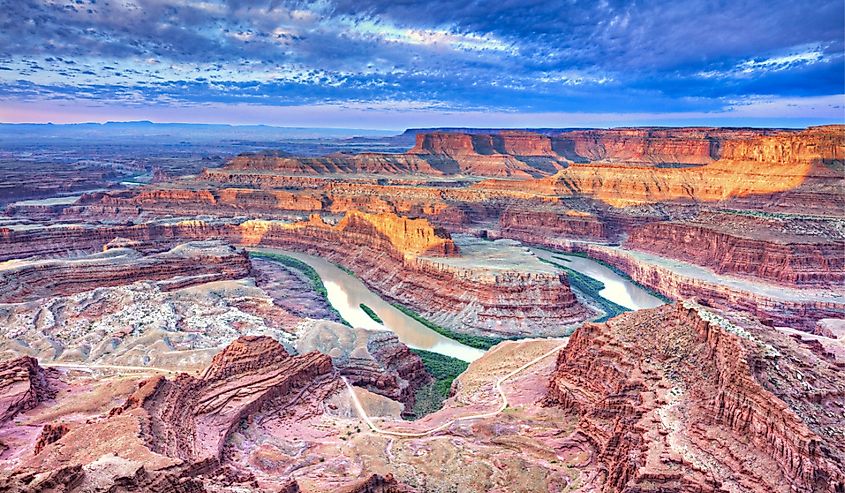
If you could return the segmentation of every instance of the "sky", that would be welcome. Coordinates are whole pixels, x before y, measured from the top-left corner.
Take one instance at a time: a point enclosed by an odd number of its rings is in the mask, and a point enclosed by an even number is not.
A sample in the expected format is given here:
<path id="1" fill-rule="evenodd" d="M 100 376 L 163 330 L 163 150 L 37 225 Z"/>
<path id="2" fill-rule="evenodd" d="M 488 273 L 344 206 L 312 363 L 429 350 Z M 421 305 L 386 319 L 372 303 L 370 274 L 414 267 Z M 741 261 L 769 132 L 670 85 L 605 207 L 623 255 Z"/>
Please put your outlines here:
<path id="1" fill-rule="evenodd" d="M 845 2 L 806 0 L 661 1 L 501 0 L 302 0 L 0 0 L 0 122 L 153 121 L 395 129 L 440 126 L 512 127 L 598 127 L 636 125 L 706 125 L 791 127 L 845 122 Z"/>

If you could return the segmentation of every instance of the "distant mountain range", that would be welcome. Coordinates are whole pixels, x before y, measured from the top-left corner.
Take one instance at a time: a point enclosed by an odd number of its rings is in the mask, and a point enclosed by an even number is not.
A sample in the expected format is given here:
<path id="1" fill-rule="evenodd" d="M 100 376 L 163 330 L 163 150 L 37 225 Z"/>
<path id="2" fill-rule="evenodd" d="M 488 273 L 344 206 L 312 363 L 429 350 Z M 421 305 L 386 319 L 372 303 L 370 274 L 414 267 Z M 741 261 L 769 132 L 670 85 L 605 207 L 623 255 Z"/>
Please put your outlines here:
<path id="1" fill-rule="evenodd" d="M 47 124 L 22 124 L 0 123 L 0 139 L 13 138 L 17 141 L 28 138 L 37 139 L 49 138 L 68 139 L 104 139 L 111 140 L 117 137 L 144 137 L 158 140 L 192 141 L 256 139 L 268 140 L 291 139 L 313 139 L 363 137 L 381 137 L 395 135 L 395 131 L 336 128 L 279 127 L 262 125 L 197 124 L 191 123 L 158 123 L 147 121 L 111 122 L 103 123 Z"/>

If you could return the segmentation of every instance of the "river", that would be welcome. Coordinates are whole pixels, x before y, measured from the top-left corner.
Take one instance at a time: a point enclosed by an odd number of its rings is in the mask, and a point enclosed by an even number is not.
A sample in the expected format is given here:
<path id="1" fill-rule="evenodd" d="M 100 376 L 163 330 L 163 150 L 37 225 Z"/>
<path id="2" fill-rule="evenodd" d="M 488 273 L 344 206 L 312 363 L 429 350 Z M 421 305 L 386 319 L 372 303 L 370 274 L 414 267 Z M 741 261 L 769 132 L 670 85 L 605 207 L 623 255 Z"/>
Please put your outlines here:
<path id="1" fill-rule="evenodd" d="M 537 256 L 565 266 L 573 270 L 602 282 L 606 287 L 598 292 L 604 298 L 632 310 L 657 307 L 665 303 L 664 302 L 624 277 L 619 275 L 612 270 L 597 262 L 587 258 L 539 249 L 532 249 Z"/>
<path id="2" fill-rule="evenodd" d="M 347 273 L 335 265 L 319 257 L 286 251 L 261 249 L 275 253 L 280 253 L 297 259 L 311 266 L 321 278 L 326 288 L 329 302 L 352 326 L 375 330 L 389 330 L 394 332 L 400 340 L 409 347 L 433 352 L 456 358 L 468 362 L 474 361 L 483 355 L 485 351 L 467 346 L 437 333 L 403 313 L 384 300 L 355 277 Z M 368 316 L 360 307 L 362 303 L 371 308 L 385 323 L 380 324 Z"/>
<path id="3" fill-rule="evenodd" d="M 374 330 L 389 330 L 394 332 L 400 340 L 409 347 L 434 352 L 469 362 L 476 360 L 484 354 L 483 350 L 470 347 L 439 334 L 398 310 L 366 286 L 362 281 L 346 272 L 334 264 L 316 256 L 272 249 L 259 249 L 290 256 L 308 264 L 317 272 L 326 288 L 329 303 L 353 326 Z M 597 262 L 586 258 L 538 249 L 531 249 L 537 256 L 553 261 L 604 283 L 605 288 L 599 292 L 601 296 L 622 306 L 634 310 L 659 306 L 664 303 L 629 280 Z M 361 303 L 367 305 L 382 319 L 383 324 L 376 322 L 360 308 Z"/>

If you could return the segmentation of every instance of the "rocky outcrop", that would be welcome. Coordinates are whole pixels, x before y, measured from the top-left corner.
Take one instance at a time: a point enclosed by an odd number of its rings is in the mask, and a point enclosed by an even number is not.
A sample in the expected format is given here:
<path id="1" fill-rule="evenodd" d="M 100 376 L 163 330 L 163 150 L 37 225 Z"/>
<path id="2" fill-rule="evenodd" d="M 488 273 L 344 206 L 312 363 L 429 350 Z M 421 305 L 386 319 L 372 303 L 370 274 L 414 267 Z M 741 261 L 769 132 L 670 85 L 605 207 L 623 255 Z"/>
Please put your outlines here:
<path id="1" fill-rule="evenodd" d="M 392 214 L 383 214 L 377 215 L 351 211 L 337 224 L 336 228 L 351 235 L 360 234 L 369 236 L 369 241 L 365 244 L 376 249 L 383 249 L 381 237 L 390 243 L 388 248 L 402 254 L 404 258 L 413 258 L 421 256 L 455 256 L 460 252 L 445 230 L 433 227 L 426 219 L 412 219 Z M 375 234 L 370 234 L 369 229 L 374 230 Z"/>
<path id="2" fill-rule="evenodd" d="M 3 482 L 7 491 L 26 491 L 32 488 L 34 478 L 67 466 L 77 467 L 74 484 L 84 489 L 97 490 L 119 489 L 159 492 L 188 491 L 206 491 L 206 486 L 217 488 L 235 485 L 260 491 L 253 475 L 231 463 L 233 443 L 230 436 L 247 423 L 290 419 L 295 421 L 323 413 L 322 401 L 340 390 L 341 384 L 328 356 L 315 353 L 291 357 L 278 342 L 266 337 L 241 337 L 216 356 L 200 378 L 181 373 L 172 381 L 160 375 L 143 381 L 123 405 L 113 409 L 107 418 L 92 420 L 66 431 L 55 441 L 49 440 L 38 453 L 22 463 L 13 474 Z M 298 486 L 287 481 L 278 486 L 295 492 Z"/>
<path id="3" fill-rule="evenodd" d="M 364 480 L 338 489 L 336 493 L 414 493 L 416 490 L 397 481 L 391 473 L 384 476 L 378 474 L 374 474 Z"/>
<path id="4" fill-rule="evenodd" d="M 431 376 L 427 372 L 420 358 L 401 343 L 396 335 L 389 331 L 377 331 L 348 327 L 336 323 L 315 322 L 301 326 L 294 345 L 299 353 L 318 351 L 331 356 L 333 364 L 350 383 L 404 404 L 405 413 L 409 415 L 413 407 L 417 390 L 432 381 Z"/>
<path id="5" fill-rule="evenodd" d="M 55 385 L 51 383 L 49 371 L 42 368 L 36 359 L 28 356 L 17 358 L 0 362 L 0 424 L 6 423 L 19 414 L 34 408 L 43 402 L 54 397 L 56 393 Z"/>
<path id="6" fill-rule="evenodd" d="M 216 355 L 200 379 L 182 374 L 172 381 L 157 377 L 147 381 L 120 407 L 114 409 L 111 415 L 138 414 L 149 416 L 153 433 L 146 441 L 148 447 L 157 453 L 197 464 L 210 461 L 216 463 L 222 459 L 228 437 L 244 419 L 255 414 L 279 412 L 292 405 L 305 405 L 309 402 L 316 402 L 339 389 L 339 383 L 329 357 L 316 353 L 299 356 L 290 356 L 279 343 L 268 337 L 243 336 Z M 301 400 L 306 404 L 295 404 Z"/>
<path id="7" fill-rule="evenodd" d="M 578 430 L 572 440 L 590 444 L 603 468 L 603 491 L 726 491 L 738 488 L 744 491 L 842 491 L 845 487 L 845 455 L 835 443 L 843 425 L 829 410 L 845 405 L 845 383 L 837 367 L 828 361 L 819 365 L 815 356 L 792 340 L 740 315 L 733 319 L 690 302 L 624 314 L 601 325 L 588 324 L 577 331 L 559 356 L 546 401 L 579 417 Z"/>
<path id="8" fill-rule="evenodd" d="M 55 296 L 65 296 L 100 287 L 128 284 L 142 280 L 172 280 L 170 288 L 179 288 L 198 283 L 245 277 L 250 273 L 249 260 L 244 252 L 218 242 L 197 242 L 185 243 L 165 252 L 145 256 L 130 248 L 118 248 L 114 242 L 107 243 L 105 252 L 71 259 L 22 261 L 0 267 L 0 303 L 17 303 Z"/>
<path id="9" fill-rule="evenodd" d="M 69 426 L 63 423 L 54 424 L 50 423 L 43 427 L 42 431 L 37 440 L 34 447 L 33 454 L 37 455 L 48 445 L 55 442 L 70 431 Z"/>
<path id="10" fill-rule="evenodd" d="M 6 492 L 15 493 L 68 493 L 79 491 L 84 479 L 85 475 L 81 465 L 65 466 L 58 469 L 39 474 L 32 473 L 16 476 L 4 477 L 0 477 L 0 484 Z"/>

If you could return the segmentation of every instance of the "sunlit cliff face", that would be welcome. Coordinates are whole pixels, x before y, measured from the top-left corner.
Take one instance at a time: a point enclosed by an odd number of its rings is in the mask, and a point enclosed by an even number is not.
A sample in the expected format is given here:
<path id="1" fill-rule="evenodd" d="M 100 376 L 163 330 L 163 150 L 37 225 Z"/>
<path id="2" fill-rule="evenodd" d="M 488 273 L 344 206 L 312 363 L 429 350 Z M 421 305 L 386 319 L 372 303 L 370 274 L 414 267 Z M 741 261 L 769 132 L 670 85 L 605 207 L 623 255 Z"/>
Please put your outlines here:
<path id="1" fill-rule="evenodd" d="M 370 230 L 374 232 L 373 237 L 389 243 L 398 254 L 411 258 L 423 255 L 443 256 L 458 254 L 458 248 L 446 232 L 436 229 L 425 219 L 411 219 L 390 213 L 378 214 L 370 214 L 353 210 L 348 212 L 335 226 L 327 223 L 318 215 L 313 215 L 306 221 L 287 223 L 276 221 L 254 220 L 246 221 L 239 226 L 241 243 L 248 246 L 258 246 L 266 236 L 274 230 L 294 232 L 299 229 L 312 228 L 341 232 L 345 230 Z"/>
<path id="2" fill-rule="evenodd" d="M 707 202 L 722 201 L 730 198 L 789 191 L 801 185 L 812 166 L 809 162 L 803 163 L 766 165 L 763 170 L 760 163 L 719 161 L 696 169 L 683 168 L 679 169 L 665 168 L 618 166 L 619 167 L 577 165 L 561 171 L 552 178 L 555 189 L 562 193 L 575 188 L 612 206 L 619 207 L 684 199 Z"/>

